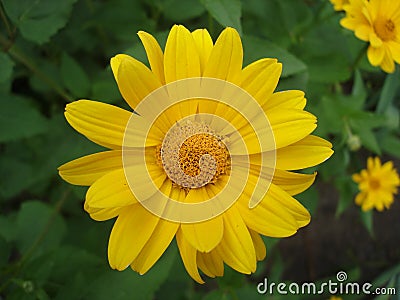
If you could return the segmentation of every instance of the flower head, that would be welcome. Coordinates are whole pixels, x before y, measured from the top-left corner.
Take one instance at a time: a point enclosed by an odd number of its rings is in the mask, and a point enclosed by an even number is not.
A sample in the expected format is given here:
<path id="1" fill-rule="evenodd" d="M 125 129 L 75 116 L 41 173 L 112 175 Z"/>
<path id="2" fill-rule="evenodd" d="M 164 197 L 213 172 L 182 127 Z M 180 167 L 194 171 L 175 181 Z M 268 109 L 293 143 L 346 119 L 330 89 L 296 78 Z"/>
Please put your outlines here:
<path id="1" fill-rule="evenodd" d="M 359 174 L 353 174 L 352 178 L 358 185 L 360 192 L 355 199 L 356 204 L 360 206 L 363 211 L 367 211 L 375 207 L 379 211 L 383 211 L 384 208 L 389 208 L 393 202 L 394 196 L 397 192 L 397 188 L 400 184 L 400 180 L 397 171 L 393 167 L 393 162 L 389 161 L 382 165 L 380 159 L 377 157 L 374 158 L 370 157 L 367 161 L 367 169 L 362 170 Z"/>
<path id="2" fill-rule="evenodd" d="M 109 239 L 108 252 L 110 266 L 121 271 L 129 266 L 143 275 L 152 267 L 175 237 L 186 271 L 198 282 L 203 282 L 198 269 L 210 277 L 222 276 L 225 264 L 240 272 L 248 274 L 255 272 L 257 260 L 263 260 L 267 252 L 261 235 L 276 237 L 290 236 L 310 221 L 309 213 L 293 196 L 307 189 L 314 181 L 316 174 L 299 174 L 291 171 L 317 165 L 332 155 L 331 144 L 323 139 L 309 134 L 316 128 L 316 117 L 304 110 L 306 102 L 303 92 L 294 90 L 274 93 L 281 73 L 281 64 L 275 59 L 261 59 L 242 69 L 243 52 L 240 37 L 235 29 L 226 28 L 214 43 L 206 29 L 191 31 L 176 25 L 170 31 L 164 52 L 151 34 L 138 32 L 147 54 L 150 68 L 128 55 L 118 55 L 111 59 L 111 66 L 121 94 L 135 113 L 108 104 L 85 100 L 76 101 L 67 105 L 65 115 L 71 126 L 94 142 L 111 150 L 82 157 L 61 166 L 59 171 L 62 178 L 73 184 L 90 186 L 87 193 L 84 208 L 94 220 L 105 220 L 117 217 Z"/>
<path id="3" fill-rule="evenodd" d="M 394 72 L 395 68 L 395 62 L 400 63 L 400 2 L 388 0 L 350 0 L 348 5 L 343 6 L 347 16 L 340 21 L 341 25 L 346 28 L 354 31 L 356 36 L 360 39 L 370 43 L 367 53 L 368 59 L 373 66 L 380 66 L 382 70 L 388 73 Z"/>
<path id="4" fill-rule="evenodd" d="M 334 5 L 334 9 L 337 11 L 342 11 L 344 6 L 344 5 L 348 4 L 349 0 L 330 0 L 330 2 Z"/>

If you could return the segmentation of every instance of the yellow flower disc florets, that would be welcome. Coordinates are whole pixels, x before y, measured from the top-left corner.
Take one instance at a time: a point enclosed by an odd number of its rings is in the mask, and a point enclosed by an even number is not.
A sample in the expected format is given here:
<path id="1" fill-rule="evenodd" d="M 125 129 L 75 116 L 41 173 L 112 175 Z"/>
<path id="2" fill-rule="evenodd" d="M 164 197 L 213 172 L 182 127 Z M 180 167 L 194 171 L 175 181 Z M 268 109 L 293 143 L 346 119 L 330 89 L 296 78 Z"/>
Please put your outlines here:
<path id="1" fill-rule="evenodd" d="M 394 22 L 390 19 L 386 20 L 381 19 L 377 19 L 374 25 L 374 28 L 377 34 L 383 41 L 387 41 L 395 39 L 396 33 L 395 29 L 396 29 Z"/>
<path id="2" fill-rule="evenodd" d="M 162 144 L 156 148 L 156 156 L 158 164 L 161 165 L 168 176 L 174 183 L 182 188 L 199 188 L 209 183 L 215 183 L 219 176 L 226 173 L 229 167 L 229 153 L 220 136 L 216 135 L 210 127 L 206 124 L 196 122 L 188 121 L 184 124 L 175 124 L 166 135 Z"/>

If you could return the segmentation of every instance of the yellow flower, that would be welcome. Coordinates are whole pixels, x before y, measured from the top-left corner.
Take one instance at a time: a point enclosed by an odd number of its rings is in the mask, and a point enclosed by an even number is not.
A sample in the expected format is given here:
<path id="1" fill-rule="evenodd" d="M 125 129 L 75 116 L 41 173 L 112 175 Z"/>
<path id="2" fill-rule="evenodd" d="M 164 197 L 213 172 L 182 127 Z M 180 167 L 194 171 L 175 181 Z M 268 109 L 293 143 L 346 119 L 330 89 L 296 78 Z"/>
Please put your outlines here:
<path id="1" fill-rule="evenodd" d="M 281 64 L 275 59 L 261 59 L 242 69 L 243 52 L 241 40 L 236 30 L 226 27 L 214 44 L 207 30 L 201 29 L 190 32 L 183 26 L 174 25 L 171 29 L 163 52 L 153 36 L 142 31 L 138 34 L 145 48 L 151 69 L 130 56 L 120 54 L 111 59 L 111 66 L 121 94 L 135 113 L 108 104 L 85 100 L 76 101 L 67 105 L 65 115 L 72 127 L 92 141 L 111 150 L 89 155 L 67 163 L 59 168 L 60 176 L 69 183 L 88 186 L 84 208 L 94 220 L 105 220 L 117 217 L 109 239 L 108 254 L 110 266 L 121 271 L 129 266 L 143 275 L 152 267 L 175 237 L 185 269 L 195 281 L 203 283 L 198 268 L 209 277 L 222 276 L 224 272 L 224 263 L 241 273 L 249 274 L 255 272 L 257 260 L 262 260 L 266 255 L 266 249 L 261 236 L 286 237 L 295 234 L 298 229 L 308 224 L 310 220 L 309 212 L 292 197 L 308 188 L 314 181 L 316 174 L 301 174 L 290 171 L 317 165 L 332 155 L 331 144 L 323 139 L 309 134 L 316 128 L 316 117 L 304 110 L 306 102 L 303 92 L 295 90 L 274 93 L 281 73 Z"/>
<path id="2" fill-rule="evenodd" d="M 331 300 L 342 300 L 342 298 L 341 297 L 333 296 L 333 295 L 328 299 Z"/>
<path id="3" fill-rule="evenodd" d="M 353 174 L 352 178 L 358 185 L 360 192 L 355 199 L 356 204 L 360 206 L 363 211 L 367 211 L 375 207 L 379 211 L 383 211 L 384 208 L 389 208 L 393 202 L 394 196 L 397 192 L 397 188 L 400 184 L 400 180 L 397 171 L 393 167 L 393 162 L 389 161 L 382 165 L 380 159 L 377 157 L 374 158 L 370 157 L 367 161 L 367 169 L 362 170 L 359 174 Z"/>
<path id="4" fill-rule="evenodd" d="M 370 43 L 367 53 L 369 61 L 373 66 L 379 66 L 384 71 L 388 73 L 393 73 L 395 69 L 395 62 L 400 63 L 400 2 L 389 0 L 350 0 L 348 5 L 343 6 L 347 16 L 340 21 L 341 25 L 346 28 L 354 31 L 356 36 L 360 39 Z"/>
<path id="5" fill-rule="evenodd" d="M 345 5 L 349 3 L 349 0 L 330 0 L 330 2 L 334 5 L 334 9 L 337 11 L 342 11 L 344 6 Z"/>

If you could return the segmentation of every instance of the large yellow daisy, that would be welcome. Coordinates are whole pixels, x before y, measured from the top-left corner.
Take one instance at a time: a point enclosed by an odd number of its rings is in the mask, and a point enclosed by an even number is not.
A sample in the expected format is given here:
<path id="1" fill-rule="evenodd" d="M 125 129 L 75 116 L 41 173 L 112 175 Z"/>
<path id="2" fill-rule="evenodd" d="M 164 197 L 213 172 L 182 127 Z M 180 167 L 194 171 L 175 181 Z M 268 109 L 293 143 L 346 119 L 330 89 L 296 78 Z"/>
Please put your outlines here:
<path id="1" fill-rule="evenodd" d="M 308 188 L 314 181 L 316 174 L 300 174 L 292 171 L 317 165 L 332 155 L 331 143 L 311 134 L 316 127 L 316 117 L 304 110 L 306 103 L 303 92 L 295 90 L 274 93 L 283 66 L 274 59 L 261 59 L 242 69 L 243 52 L 241 40 L 236 30 L 226 27 L 214 44 L 206 29 L 190 32 L 183 26 L 173 26 L 169 34 L 164 51 L 149 33 L 138 32 L 147 54 L 150 68 L 130 56 L 118 55 L 111 59 L 111 66 L 121 94 L 134 113 L 108 104 L 85 100 L 76 101 L 67 105 L 65 115 L 72 127 L 92 141 L 111 150 L 86 156 L 67 163 L 59 168 L 60 176 L 69 183 L 90 186 L 87 193 L 84 208 L 94 220 L 105 220 L 117 217 L 109 239 L 108 254 L 110 266 L 118 271 L 129 267 L 143 275 L 152 267 L 175 237 L 185 269 L 199 283 L 204 282 L 198 270 L 211 277 L 223 276 L 225 264 L 246 275 L 255 272 L 257 260 L 263 260 L 267 253 L 261 236 L 288 237 L 310 222 L 309 212 L 292 197 Z"/>
<path id="2" fill-rule="evenodd" d="M 343 5 L 346 12 L 346 17 L 341 20 L 341 25 L 346 28 L 354 31 L 355 35 L 360 39 L 370 43 L 367 53 L 368 59 L 373 66 L 380 66 L 382 70 L 388 73 L 393 73 L 395 69 L 395 62 L 400 63 L 400 1 L 386 0 L 349 0 L 349 4 Z"/>
<path id="3" fill-rule="evenodd" d="M 400 179 L 396 170 L 393 166 L 393 161 L 388 161 L 382 165 L 379 157 L 374 157 L 376 158 L 369 157 L 367 161 L 367 169 L 363 169 L 360 173 L 353 174 L 352 178 L 358 185 L 360 192 L 355 199 L 356 204 L 360 206 L 364 212 L 375 208 L 379 211 L 383 211 L 386 207 L 387 210 L 392 204 L 394 200 L 394 196 L 397 192 L 397 187 L 400 186 Z"/>

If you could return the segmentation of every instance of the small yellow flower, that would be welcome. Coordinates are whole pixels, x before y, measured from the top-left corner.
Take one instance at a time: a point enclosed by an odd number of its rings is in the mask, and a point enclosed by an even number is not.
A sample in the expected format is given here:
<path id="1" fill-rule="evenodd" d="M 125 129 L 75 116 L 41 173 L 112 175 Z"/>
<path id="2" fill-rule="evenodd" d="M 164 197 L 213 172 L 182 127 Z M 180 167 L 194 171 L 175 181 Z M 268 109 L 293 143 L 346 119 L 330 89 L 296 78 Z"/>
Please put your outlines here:
<path id="1" fill-rule="evenodd" d="M 331 300 L 342 300 L 342 298 L 341 297 L 333 296 L 333 295 L 328 299 Z"/>
<path id="2" fill-rule="evenodd" d="M 209 277 L 223 276 L 225 264 L 242 273 L 249 274 L 255 272 L 257 261 L 266 257 L 266 249 L 261 235 L 286 238 L 310 222 L 310 214 L 293 196 L 307 189 L 314 181 L 316 174 L 304 174 L 291 171 L 318 165 L 333 154 L 329 141 L 310 134 L 316 129 L 316 117 L 303 110 L 307 102 L 302 91 L 274 92 L 283 67 L 274 59 L 261 59 L 243 68 L 243 51 L 240 36 L 234 28 L 225 28 L 214 44 L 207 30 L 201 29 L 191 32 L 183 26 L 175 25 L 169 32 L 164 52 L 151 34 L 138 32 L 147 54 L 150 68 L 132 57 L 120 54 L 111 59 L 111 67 L 122 96 L 134 112 L 103 103 L 85 100 L 76 101 L 67 105 L 65 115 L 72 127 L 92 141 L 111 150 L 82 157 L 67 163 L 59 168 L 60 176 L 69 183 L 88 186 L 84 208 L 94 220 L 105 220 L 117 217 L 109 239 L 108 256 L 111 267 L 120 271 L 130 267 L 141 274 L 146 273 L 157 261 L 175 237 L 185 269 L 195 281 L 203 283 L 198 268 Z"/>
<path id="3" fill-rule="evenodd" d="M 349 4 L 344 6 L 346 13 L 346 17 L 341 20 L 341 25 L 346 28 L 354 31 L 356 36 L 360 39 L 370 43 L 367 53 L 369 61 L 373 66 L 379 66 L 384 71 L 388 73 L 393 73 L 395 69 L 395 62 L 400 64 L 400 1 L 386 0 L 349 0 Z"/>
<path id="4" fill-rule="evenodd" d="M 334 9 L 337 11 L 341 11 L 344 10 L 344 5 L 348 4 L 349 2 L 349 0 L 330 0 L 330 2 L 334 5 Z"/>
<path id="5" fill-rule="evenodd" d="M 355 199 L 356 204 L 360 206 L 363 211 L 368 211 L 375 207 L 378 211 L 383 211 L 384 208 L 389 208 L 393 202 L 394 196 L 397 192 L 397 188 L 400 184 L 400 180 L 397 171 L 393 167 L 393 162 L 389 161 L 382 165 L 380 159 L 377 157 L 374 158 L 370 157 L 367 161 L 367 169 L 362 170 L 359 174 L 353 174 L 352 178 L 358 185 L 360 192 Z"/>

